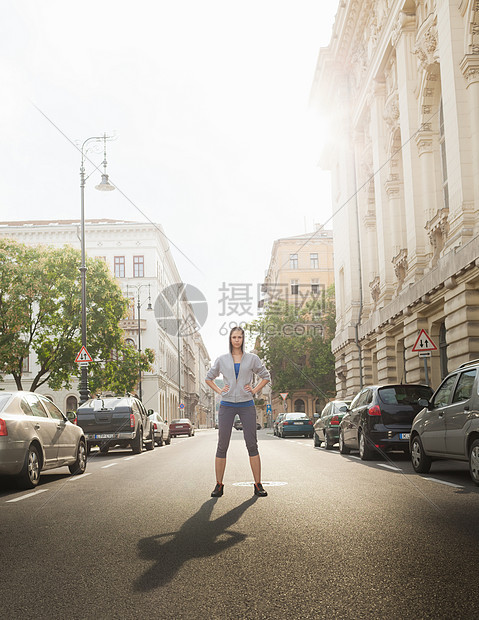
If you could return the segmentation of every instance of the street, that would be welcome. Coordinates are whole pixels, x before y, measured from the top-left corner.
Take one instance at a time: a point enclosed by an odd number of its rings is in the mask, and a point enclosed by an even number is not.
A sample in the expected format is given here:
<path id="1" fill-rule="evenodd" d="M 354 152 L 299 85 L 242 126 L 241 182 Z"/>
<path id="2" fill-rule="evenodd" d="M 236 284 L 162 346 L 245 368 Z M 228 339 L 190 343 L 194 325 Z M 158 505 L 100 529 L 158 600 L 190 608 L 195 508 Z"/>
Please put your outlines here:
<path id="1" fill-rule="evenodd" d="M 121 618 L 221 619 L 268 618 L 473 618 L 477 610 L 477 561 L 479 490 L 470 480 L 467 464 L 446 462 L 434 463 L 428 476 L 415 475 L 407 456 L 400 454 L 362 463 L 355 453 L 342 457 L 336 449 L 314 448 L 311 439 L 279 439 L 266 429 L 258 432 L 267 498 L 255 498 L 242 432 L 233 430 L 222 499 L 209 498 L 214 485 L 213 465 L 217 430 L 201 430 L 194 437 L 173 439 L 171 445 L 133 456 L 129 450 L 112 451 L 106 456 L 92 451 L 84 476 L 70 477 L 67 468 L 45 472 L 36 491 L 18 491 L 6 484 L 0 487 L 2 596 L 0 617 L 7 619 L 29 617 L 54 619 Z"/>

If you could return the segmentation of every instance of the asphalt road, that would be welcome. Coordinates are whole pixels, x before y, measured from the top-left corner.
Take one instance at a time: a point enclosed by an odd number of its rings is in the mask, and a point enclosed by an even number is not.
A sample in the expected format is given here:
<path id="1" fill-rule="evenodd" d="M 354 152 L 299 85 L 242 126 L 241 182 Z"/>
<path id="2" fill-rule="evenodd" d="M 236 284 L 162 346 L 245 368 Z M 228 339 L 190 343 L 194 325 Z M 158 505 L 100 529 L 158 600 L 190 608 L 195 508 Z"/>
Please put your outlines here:
<path id="1" fill-rule="evenodd" d="M 5 485 L 0 487 L 0 541 L 0 618 L 91 619 L 167 618 L 176 619 L 336 618 L 340 619 L 471 618 L 477 616 L 478 535 L 479 489 L 471 483 L 466 464 L 437 463 L 428 476 L 417 476 L 404 455 L 368 463 L 321 448 L 314 448 L 310 439 L 280 439 L 263 429 L 259 434 L 267 498 L 254 498 L 248 461 L 241 432 L 233 431 L 222 499 L 209 498 L 214 482 L 213 464 L 217 431 L 198 431 L 193 438 L 175 438 L 170 445 L 134 456 L 128 451 L 115 451 L 105 456 L 92 453 L 85 476 L 69 477 L 67 468 L 44 474 L 36 492 L 18 491 Z"/>

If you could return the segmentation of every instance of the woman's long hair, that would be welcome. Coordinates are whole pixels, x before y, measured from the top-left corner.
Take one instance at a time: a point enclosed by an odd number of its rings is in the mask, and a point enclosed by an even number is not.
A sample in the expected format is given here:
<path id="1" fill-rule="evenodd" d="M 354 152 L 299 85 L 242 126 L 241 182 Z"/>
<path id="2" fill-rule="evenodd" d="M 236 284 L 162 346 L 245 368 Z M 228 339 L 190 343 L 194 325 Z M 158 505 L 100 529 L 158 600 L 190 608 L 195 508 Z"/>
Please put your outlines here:
<path id="1" fill-rule="evenodd" d="M 241 327 L 237 326 L 233 328 L 232 328 L 229 335 L 229 349 L 231 354 L 233 352 L 233 348 L 231 340 L 232 333 L 236 331 L 240 331 L 241 332 L 243 336 L 243 340 L 241 346 L 241 352 L 244 353 L 245 334 L 244 330 Z"/>

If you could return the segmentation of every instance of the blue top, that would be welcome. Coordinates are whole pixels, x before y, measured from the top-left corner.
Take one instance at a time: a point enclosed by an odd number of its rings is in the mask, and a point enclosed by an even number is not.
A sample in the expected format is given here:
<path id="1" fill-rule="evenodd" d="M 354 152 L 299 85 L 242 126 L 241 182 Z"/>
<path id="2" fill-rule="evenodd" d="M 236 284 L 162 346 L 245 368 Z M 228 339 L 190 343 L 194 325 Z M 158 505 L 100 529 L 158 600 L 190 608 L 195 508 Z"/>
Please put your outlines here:
<path id="1" fill-rule="evenodd" d="M 236 403 L 222 400 L 220 403 L 222 406 L 233 407 L 249 407 L 254 406 L 254 400 L 252 399 L 248 401 L 240 402 Z M 234 363 L 234 367 L 236 378 L 237 379 L 239 374 L 240 364 L 241 363 Z"/>

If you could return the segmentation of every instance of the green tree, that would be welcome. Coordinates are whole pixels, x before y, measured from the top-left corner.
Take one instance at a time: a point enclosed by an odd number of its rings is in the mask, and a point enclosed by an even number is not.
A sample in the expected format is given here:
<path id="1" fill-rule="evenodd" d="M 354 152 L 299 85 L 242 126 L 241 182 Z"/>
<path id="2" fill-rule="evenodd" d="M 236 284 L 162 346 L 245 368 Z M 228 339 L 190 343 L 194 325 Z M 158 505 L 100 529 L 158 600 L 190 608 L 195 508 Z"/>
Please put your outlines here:
<path id="1" fill-rule="evenodd" d="M 79 374 L 74 359 L 81 346 L 81 288 L 80 275 L 81 255 L 79 251 L 67 246 L 60 248 L 37 246 L 26 246 L 11 240 L 0 240 L 0 374 L 12 374 L 18 389 L 23 389 L 23 362 L 31 352 L 35 353 L 39 368 L 29 387 L 32 392 L 45 383 L 52 389 L 71 388 L 71 378 Z M 126 346 L 119 322 L 126 314 L 128 303 L 103 261 L 99 259 L 87 259 L 87 339 L 89 352 L 95 360 L 109 360 L 103 364 L 94 363 L 90 365 L 89 374 L 95 384 L 96 375 L 103 376 L 113 351 L 123 352 Z M 123 380 L 129 385 L 138 378 L 138 365 L 145 362 L 137 358 L 136 372 L 125 376 L 127 365 L 122 371 Z"/>
<path id="2" fill-rule="evenodd" d="M 335 380 L 334 357 L 331 351 L 331 343 L 335 330 L 335 312 L 334 287 L 330 287 L 325 293 L 318 298 L 309 300 L 302 307 L 282 301 L 278 301 L 268 304 L 263 316 L 247 325 L 247 329 L 256 340 L 256 348 L 271 372 L 273 390 L 277 392 L 291 392 L 301 389 L 307 390 L 313 395 L 325 401 L 335 395 Z"/>

